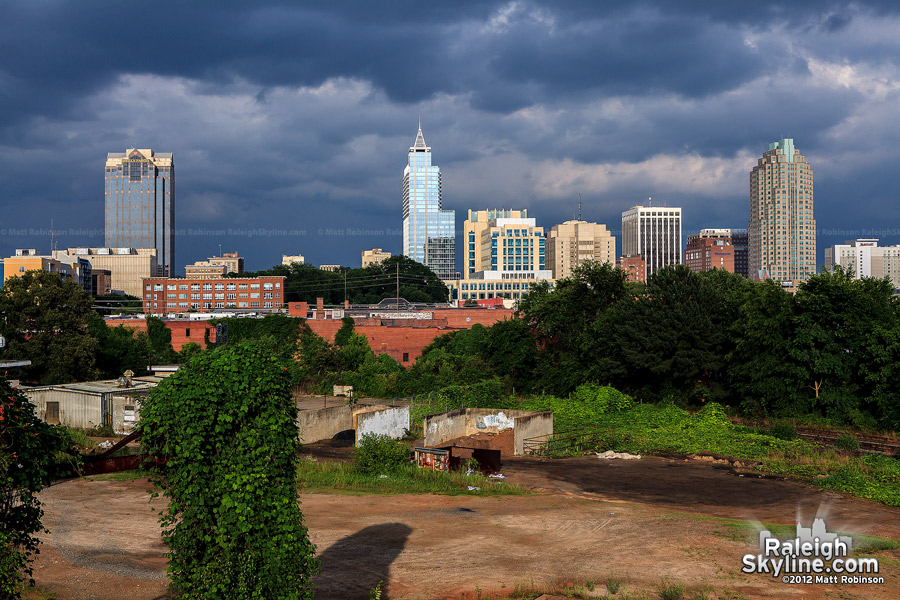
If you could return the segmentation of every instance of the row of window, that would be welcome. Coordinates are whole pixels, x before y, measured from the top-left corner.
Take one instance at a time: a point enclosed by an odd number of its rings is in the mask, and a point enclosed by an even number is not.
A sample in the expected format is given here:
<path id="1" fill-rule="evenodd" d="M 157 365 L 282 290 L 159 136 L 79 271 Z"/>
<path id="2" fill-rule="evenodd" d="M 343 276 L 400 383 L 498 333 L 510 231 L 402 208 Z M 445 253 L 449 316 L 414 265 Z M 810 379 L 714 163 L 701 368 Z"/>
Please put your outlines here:
<path id="1" fill-rule="evenodd" d="M 254 302 L 206 302 L 200 303 L 190 302 L 168 302 L 164 305 L 166 309 L 205 309 L 240 308 L 260 308 L 260 302 L 256 301 Z M 273 302 L 264 302 L 261 308 L 273 308 Z M 153 303 L 153 309 L 159 309 L 159 303 Z"/>
<path id="2" fill-rule="evenodd" d="M 260 283 L 218 283 L 214 284 L 210 283 L 202 283 L 202 290 L 245 290 L 249 289 L 253 290 L 261 288 Z M 173 284 L 169 283 L 164 287 L 169 291 L 186 290 L 197 291 L 201 290 L 201 283 L 188 283 Z M 268 282 L 262 284 L 262 289 L 267 290 L 280 289 L 282 283 L 278 282 L 274 283 Z M 163 284 L 147 284 L 145 288 L 148 291 L 163 291 Z"/>

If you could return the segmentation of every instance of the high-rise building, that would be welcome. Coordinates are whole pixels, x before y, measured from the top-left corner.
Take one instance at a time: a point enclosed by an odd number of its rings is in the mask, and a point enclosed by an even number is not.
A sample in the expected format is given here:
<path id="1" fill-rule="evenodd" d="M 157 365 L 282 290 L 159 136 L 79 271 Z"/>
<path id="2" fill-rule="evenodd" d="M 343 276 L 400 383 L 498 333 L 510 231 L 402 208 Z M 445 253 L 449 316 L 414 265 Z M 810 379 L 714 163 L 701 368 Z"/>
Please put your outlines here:
<path id="1" fill-rule="evenodd" d="M 570 220 L 561 224 L 553 226 L 548 234 L 547 261 L 548 268 L 552 270 L 554 280 L 570 277 L 576 267 L 588 261 L 616 264 L 616 241 L 605 225 L 577 220 Z"/>
<path id="2" fill-rule="evenodd" d="M 478 211 L 468 210 L 468 217 L 464 224 L 464 237 L 466 250 L 465 259 L 464 276 L 468 277 L 473 273 L 480 271 L 538 271 L 545 270 L 545 241 L 543 228 L 536 225 L 536 219 L 528 218 L 526 210 L 493 209 Z"/>
<path id="3" fill-rule="evenodd" d="M 687 243 L 685 251 L 685 263 L 694 273 L 718 268 L 733 273 L 735 272 L 736 258 L 736 249 L 732 242 L 732 233 L 730 229 L 702 229 L 700 232 L 686 235 Z"/>
<path id="4" fill-rule="evenodd" d="M 648 278 L 663 267 L 682 263 L 682 209 L 675 207 L 646 207 L 638 205 L 622 213 L 622 255 L 640 255 L 644 261 Z"/>
<path id="5" fill-rule="evenodd" d="M 455 262 L 455 211 L 442 209 L 442 199 L 441 176 L 439 167 L 432 164 L 431 148 L 426 146 L 420 124 L 414 145 L 409 149 L 408 162 L 403 174 L 403 254 L 410 258 L 427 266 L 444 281 L 456 277 Z"/>
<path id="6" fill-rule="evenodd" d="M 108 153 L 105 170 L 105 246 L 114 248 L 156 249 L 158 276 L 171 276 L 174 272 L 174 210 L 175 202 L 173 153 L 156 153 L 152 150 L 132 148 L 123 153 Z"/>
<path id="7" fill-rule="evenodd" d="M 794 148 L 794 139 L 784 138 L 779 141 L 771 143 L 750 174 L 749 267 L 749 276 L 755 280 L 774 279 L 787 288 L 794 289 L 816 271 L 816 228 L 813 210 L 813 171 L 803 155 Z"/>
<path id="8" fill-rule="evenodd" d="M 878 246 L 878 239 L 858 239 L 847 241 L 843 244 L 825 248 L 824 255 L 824 267 L 831 272 L 836 264 L 851 271 L 855 280 L 865 277 L 883 278 L 888 277 L 895 289 L 900 288 L 900 246 Z"/>

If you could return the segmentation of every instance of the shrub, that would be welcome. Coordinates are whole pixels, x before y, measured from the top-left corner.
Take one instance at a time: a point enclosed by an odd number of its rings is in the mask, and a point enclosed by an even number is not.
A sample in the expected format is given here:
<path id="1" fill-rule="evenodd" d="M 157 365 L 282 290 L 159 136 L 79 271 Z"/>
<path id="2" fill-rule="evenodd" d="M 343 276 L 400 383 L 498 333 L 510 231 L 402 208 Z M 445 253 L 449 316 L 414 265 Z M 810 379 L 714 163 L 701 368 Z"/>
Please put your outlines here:
<path id="1" fill-rule="evenodd" d="M 66 429 L 47 425 L 36 416 L 34 407 L 23 393 L 10 387 L 6 379 L 0 376 L 0 598 L 18 598 L 23 584 L 31 578 L 32 570 L 29 563 L 38 552 L 39 540 L 36 535 L 46 531 L 41 522 L 42 510 L 37 493 L 65 472 L 59 467 L 61 459 L 73 453 Z"/>
<path id="2" fill-rule="evenodd" d="M 842 434 L 836 438 L 835 443 L 836 448 L 847 451 L 858 451 L 860 447 L 859 442 L 852 436 L 848 434 Z"/>
<path id="3" fill-rule="evenodd" d="M 786 423 L 780 423 L 772 426 L 769 430 L 768 434 L 778 439 L 789 441 L 795 440 L 797 437 L 797 433 L 794 426 Z"/>
<path id="4" fill-rule="evenodd" d="M 400 441 L 394 440 L 384 435 L 366 434 L 361 438 L 354 452 L 356 463 L 360 470 L 366 473 L 385 473 L 394 471 L 408 464 L 411 454 L 410 448 Z"/>
<path id="5" fill-rule="evenodd" d="M 318 566 L 299 508 L 296 467 L 299 444 L 288 369 L 265 343 L 242 342 L 202 353 L 152 391 L 141 408 L 142 447 L 156 462 L 147 461 L 155 484 L 170 501 L 160 518 L 164 539 L 169 547 L 169 574 L 174 592 L 184 599 L 269 598 L 296 599 L 311 597 L 309 578 Z"/>

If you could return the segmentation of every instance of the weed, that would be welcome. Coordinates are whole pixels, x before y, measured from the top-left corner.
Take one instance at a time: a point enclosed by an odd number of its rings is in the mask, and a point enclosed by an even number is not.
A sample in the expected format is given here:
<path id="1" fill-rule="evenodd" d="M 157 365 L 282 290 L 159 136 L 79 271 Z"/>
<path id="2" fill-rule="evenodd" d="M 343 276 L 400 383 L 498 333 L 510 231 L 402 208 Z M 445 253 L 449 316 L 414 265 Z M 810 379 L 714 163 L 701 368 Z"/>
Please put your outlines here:
<path id="1" fill-rule="evenodd" d="M 836 438 L 835 443 L 836 448 L 847 451 L 858 451 L 860 447 L 858 440 L 849 434 L 842 434 Z"/>
<path id="2" fill-rule="evenodd" d="M 606 585 L 607 591 L 611 594 L 617 594 L 621 587 L 621 580 L 617 577 L 611 576 L 606 579 Z"/>
<path id="3" fill-rule="evenodd" d="M 797 433 L 794 426 L 786 423 L 780 423 L 772 426 L 768 433 L 770 435 L 778 439 L 789 441 L 795 440 L 797 437 Z"/>
<path id="4" fill-rule="evenodd" d="M 659 596 L 661 600 L 681 600 L 684 596 L 684 586 L 681 584 L 676 584 L 664 581 L 661 586 L 659 592 Z"/>

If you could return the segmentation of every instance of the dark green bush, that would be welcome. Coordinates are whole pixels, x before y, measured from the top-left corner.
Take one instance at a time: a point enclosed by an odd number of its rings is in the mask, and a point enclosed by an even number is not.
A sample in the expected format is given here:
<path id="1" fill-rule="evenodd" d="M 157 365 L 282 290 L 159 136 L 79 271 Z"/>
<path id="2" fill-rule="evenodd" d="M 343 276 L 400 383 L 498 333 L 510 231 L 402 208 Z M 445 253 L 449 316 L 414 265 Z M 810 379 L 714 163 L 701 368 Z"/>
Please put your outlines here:
<path id="1" fill-rule="evenodd" d="M 792 425 L 787 423 L 779 423 L 774 425 L 769 429 L 768 434 L 779 439 L 788 441 L 795 440 L 797 436 L 796 428 Z"/>
<path id="2" fill-rule="evenodd" d="M 366 434 L 360 440 L 355 450 L 355 459 L 358 467 L 365 473 L 385 473 L 394 471 L 408 464 L 411 454 L 410 448 L 403 443 L 383 435 Z"/>

